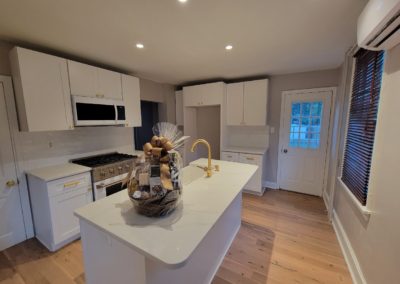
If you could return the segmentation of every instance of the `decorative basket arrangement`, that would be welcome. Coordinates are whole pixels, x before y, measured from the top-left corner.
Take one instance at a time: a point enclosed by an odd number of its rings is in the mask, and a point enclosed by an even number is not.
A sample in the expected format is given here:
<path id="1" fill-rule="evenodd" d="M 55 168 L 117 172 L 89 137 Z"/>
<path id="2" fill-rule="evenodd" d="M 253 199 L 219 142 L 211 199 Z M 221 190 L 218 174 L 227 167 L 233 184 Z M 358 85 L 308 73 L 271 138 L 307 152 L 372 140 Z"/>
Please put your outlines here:
<path id="1" fill-rule="evenodd" d="M 146 143 L 143 147 L 144 155 L 137 159 L 136 165 L 128 175 L 128 194 L 138 213 L 150 217 L 158 217 L 167 215 L 173 211 L 178 205 L 182 191 L 182 185 L 180 177 L 180 171 L 182 167 L 182 160 L 180 154 L 175 150 L 182 146 L 184 142 L 188 137 L 183 137 L 181 131 L 178 130 L 177 126 L 166 122 L 157 123 L 153 128 L 153 136 L 150 142 Z"/>

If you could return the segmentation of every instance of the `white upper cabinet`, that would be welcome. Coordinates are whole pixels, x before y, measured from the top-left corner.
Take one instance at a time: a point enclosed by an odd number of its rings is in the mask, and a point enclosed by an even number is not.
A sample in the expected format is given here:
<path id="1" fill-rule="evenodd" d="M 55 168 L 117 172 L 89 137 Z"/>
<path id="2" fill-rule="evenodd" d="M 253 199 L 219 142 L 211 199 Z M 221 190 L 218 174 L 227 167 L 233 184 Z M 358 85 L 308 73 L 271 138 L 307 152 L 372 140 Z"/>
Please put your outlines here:
<path id="1" fill-rule="evenodd" d="M 267 125 L 267 110 L 268 88 L 268 82 L 267 78 L 262 80 L 258 80 L 229 84 L 227 86 L 227 125 L 263 126 Z"/>
<path id="2" fill-rule="evenodd" d="M 98 92 L 102 95 L 107 98 L 114 99 L 121 99 L 122 97 L 122 93 L 121 74 L 116 72 L 103 69 L 99 68 L 97 68 L 98 80 Z"/>
<path id="3" fill-rule="evenodd" d="M 175 92 L 176 106 L 176 124 L 179 125 L 183 125 L 183 91 L 177 91 Z"/>
<path id="4" fill-rule="evenodd" d="M 89 65 L 69 60 L 68 61 L 68 69 L 70 82 L 71 94 L 75 95 L 84 96 L 91 96 L 95 97 L 98 91 L 97 84 L 97 68 Z"/>
<path id="5" fill-rule="evenodd" d="M 119 73 L 92 66 L 74 61 L 68 60 L 68 69 L 70 82 L 71 92 L 72 95 L 95 97 L 101 97 L 113 99 L 122 99 L 122 89 L 121 74 Z"/>
<path id="6" fill-rule="evenodd" d="M 183 101 L 185 107 L 194 107 L 207 106 L 220 105 L 222 104 L 225 90 L 225 83 L 221 82 L 213 83 L 191 86 L 183 88 Z"/>
<path id="7" fill-rule="evenodd" d="M 244 116 L 243 115 L 244 84 L 242 82 L 240 83 L 227 84 L 227 124 L 230 125 L 242 125 Z"/>
<path id="8" fill-rule="evenodd" d="M 268 86 L 268 80 L 259 80 L 244 82 L 244 112 L 244 125 L 265 126 L 267 123 L 267 108 Z"/>
<path id="9" fill-rule="evenodd" d="M 122 87 L 123 99 L 125 107 L 127 125 L 125 126 L 132 127 L 140 127 L 142 124 L 141 114 L 140 97 L 140 83 L 138 78 L 131 76 L 122 74 Z"/>
<path id="10" fill-rule="evenodd" d="M 73 122 L 70 95 L 70 90 L 68 82 L 68 77 L 67 62 L 65 59 L 22 48 L 16 47 L 10 51 L 10 58 L 20 126 L 21 131 L 43 131 L 66 130 L 73 128 Z"/>

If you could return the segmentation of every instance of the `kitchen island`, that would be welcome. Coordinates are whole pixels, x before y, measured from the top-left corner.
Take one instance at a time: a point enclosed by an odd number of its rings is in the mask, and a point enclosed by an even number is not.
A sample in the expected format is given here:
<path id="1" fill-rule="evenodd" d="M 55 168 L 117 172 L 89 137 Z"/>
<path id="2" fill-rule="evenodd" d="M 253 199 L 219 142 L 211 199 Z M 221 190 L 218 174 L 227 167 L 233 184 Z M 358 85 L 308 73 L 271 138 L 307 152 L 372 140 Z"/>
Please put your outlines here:
<path id="1" fill-rule="evenodd" d="M 214 172 L 212 177 L 206 178 L 203 169 L 197 167 L 207 165 L 207 159 L 198 159 L 182 170 L 183 193 L 181 202 L 176 210 L 168 216 L 160 218 L 150 218 L 138 215 L 135 211 L 126 191 L 120 192 L 76 210 L 75 215 L 79 218 L 84 257 L 86 283 L 133 283 L 138 284 L 147 283 L 151 284 L 166 283 L 170 284 L 187 283 L 210 283 L 237 233 L 241 225 L 242 188 L 257 170 L 257 166 L 237 163 L 213 160 L 213 165 L 220 165 L 220 172 Z"/>

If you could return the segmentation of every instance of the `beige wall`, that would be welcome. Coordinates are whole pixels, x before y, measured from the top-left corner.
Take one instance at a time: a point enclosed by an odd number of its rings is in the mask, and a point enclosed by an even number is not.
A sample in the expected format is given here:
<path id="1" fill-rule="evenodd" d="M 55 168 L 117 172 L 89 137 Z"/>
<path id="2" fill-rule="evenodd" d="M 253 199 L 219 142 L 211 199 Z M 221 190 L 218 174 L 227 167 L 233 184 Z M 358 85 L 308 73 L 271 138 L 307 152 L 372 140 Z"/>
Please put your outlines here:
<path id="1" fill-rule="evenodd" d="M 399 283 L 400 275 L 400 244 L 400 192 L 399 188 L 400 152 L 399 144 L 400 134 L 399 121 L 398 117 L 400 102 L 400 45 L 387 53 L 381 90 L 377 126 L 370 178 L 368 201 L 368 206 L 373 212 L 368 221 L 364 219 L 338 183 L 335 193 L 334 209 L 341 223 L 353 249 L 367 283 Z"/>
<path id="2" fill-rule="evenodd" d="M 167 121 L 172 123 L 176 123 L 175 98 L 175 88 L 173 85 L 157 83 L 150 80 L 144 79 L 140 79 L 141 100 L 150 101 L 159 103 L 159 115 L 160 121 Z"/>
<path id="3" fill-rule="evenodd" d="M 0 41 L 0 75 L 10 75 L 11 73 L 11 69 L 8 54 L 12 47 L 14 47 L 10 44 L 2 41 Z"/>
<path id="4" fill-rule="evenodd" d="M 338 86 L 340 75 L 340 69 L 338 69 L 309 72 L 284 75 L 274 76 L 270 77 L 269 97 L 268 106 L 268 125 L 275 128 L 275 133 L 270 135 L 269 140 L 269 147 L 266 165 L 266 180 L 270 182 L 277 182 L 278 155 L 280 115 L 281 109 L 281 99 L 282 91 L 291 90 Z"/>

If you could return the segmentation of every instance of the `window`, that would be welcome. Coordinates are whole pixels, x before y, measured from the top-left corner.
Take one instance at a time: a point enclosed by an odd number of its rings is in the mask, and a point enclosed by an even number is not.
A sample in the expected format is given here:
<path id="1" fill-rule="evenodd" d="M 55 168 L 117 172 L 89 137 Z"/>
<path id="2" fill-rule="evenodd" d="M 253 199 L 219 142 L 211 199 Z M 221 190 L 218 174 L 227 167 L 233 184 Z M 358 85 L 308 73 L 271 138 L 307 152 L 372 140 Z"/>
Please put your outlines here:
<path id="1" fill-rule="evenodd" d="M 291 122 L 291 126 L 289 140 L 289 146 L 293 148 L 318 149 L 320 145 L 320 138 L 321 126 L 323 103 L 318 101 L 319 102 L 296 102 L 292 103 Z"/>
<path id="2" fill-rule="evenodd" d="M 384 51 L 369 51 L 360 49 L 355 56 L 355 68 L 353 76 L 353 83 L 349 115 L 346 141 L 342 172 L 342 180 L 362 205 L 366 205 L 371 162 L 374 140 L 379 99 L 384 58 Z"/>

